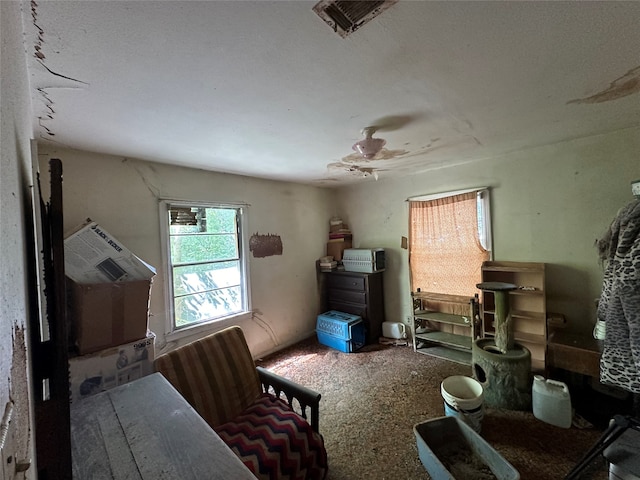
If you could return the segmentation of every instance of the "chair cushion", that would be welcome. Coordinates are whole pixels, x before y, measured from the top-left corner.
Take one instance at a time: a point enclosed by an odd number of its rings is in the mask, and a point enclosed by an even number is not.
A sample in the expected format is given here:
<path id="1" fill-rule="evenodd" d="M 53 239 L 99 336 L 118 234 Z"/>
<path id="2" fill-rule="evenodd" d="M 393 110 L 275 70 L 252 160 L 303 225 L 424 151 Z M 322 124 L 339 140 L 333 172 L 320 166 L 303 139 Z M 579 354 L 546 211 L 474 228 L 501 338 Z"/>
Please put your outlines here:
<path id="1" fill-rule="evenodd" d="M 158 357 L 154 363 L 156 371 L 160 371 L 205 420 L 213 428 L 235 418 L 258 398 L 262 391 L 255 365 L 242 331 L 240 327 L 232 326 L 185 345 Z"/>
<path id="2" fill-rule="evenodd" d="M 258 478 L 264 480 L 321 480 L 325 478 L 327 470 L 327 457 L 322 437 L 319 433 L 314 432 L 306 420 L 296 413 L 282 400 L 266 393 L 258 397 L 255 402 L 232 421 L 214 428 L 222 439 L 254 474 Z"/>

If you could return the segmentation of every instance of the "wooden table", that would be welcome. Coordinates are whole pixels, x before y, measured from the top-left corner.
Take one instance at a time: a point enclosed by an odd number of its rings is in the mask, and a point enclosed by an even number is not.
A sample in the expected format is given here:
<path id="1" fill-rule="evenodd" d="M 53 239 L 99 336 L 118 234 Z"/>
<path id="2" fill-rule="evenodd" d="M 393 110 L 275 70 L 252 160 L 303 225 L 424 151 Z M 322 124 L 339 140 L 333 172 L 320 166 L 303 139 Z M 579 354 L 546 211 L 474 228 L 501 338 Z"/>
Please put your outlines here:
<path id="1" fill-rule="evenodd" d="M 71 438 L 72 444 L 73 478 L 79 480 L 123 479 L 132 480 L 188 479 L 237 480 L 255 480 L 254 476 L 220 438 L 160 373 L 155 373 L 132 382 L 81 400 L 71 405 Z"/>
<path id="2" fill-rule="evenodd" d="M 604 341 L 594 339 L 591 335 L 578 334 L 556 331 L 549 338 L 547 349 L 547 365 L 552 368 L 559 368 L 585 375 L 598 378 L 600 373 L 600 368 L 599 363 Z"/>

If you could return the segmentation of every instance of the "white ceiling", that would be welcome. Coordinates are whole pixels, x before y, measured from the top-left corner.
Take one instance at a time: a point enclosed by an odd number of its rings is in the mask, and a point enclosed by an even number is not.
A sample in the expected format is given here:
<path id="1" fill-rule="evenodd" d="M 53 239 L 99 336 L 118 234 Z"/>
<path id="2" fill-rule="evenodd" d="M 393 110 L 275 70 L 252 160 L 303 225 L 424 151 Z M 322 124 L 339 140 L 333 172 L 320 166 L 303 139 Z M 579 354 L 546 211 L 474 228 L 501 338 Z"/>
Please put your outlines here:
<path id="1" fill-rule="evenodd" d="M 33 98 L 35 135 L 40 141 L 85 150 L 251 176 L 331 186 L 411 173 L 477 160 L 508 152 L 640 125 L 640 2 L 501 2 L 415 1 L 401 0 L 344 40 L 312 11 L 313 1 L 23 1 L 24 19 Z M 368 125 L 387 125 L 374 135 L 388 140 L 385 148 L 375 160 L 358 159 L 351 147 Z"/>

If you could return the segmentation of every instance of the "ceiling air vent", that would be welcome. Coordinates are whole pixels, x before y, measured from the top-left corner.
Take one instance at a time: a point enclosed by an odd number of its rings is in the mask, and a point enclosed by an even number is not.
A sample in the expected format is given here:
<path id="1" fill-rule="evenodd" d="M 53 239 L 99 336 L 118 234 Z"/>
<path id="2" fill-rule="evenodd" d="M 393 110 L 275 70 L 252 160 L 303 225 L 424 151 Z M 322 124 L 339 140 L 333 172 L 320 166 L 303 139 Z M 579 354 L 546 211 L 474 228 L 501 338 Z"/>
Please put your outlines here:
<path id="1" fill-rule="evenodd" d="M 362 1 L 352 0 L 322 0 L 313 7 L 313 11 L 319 16 L 337 33 L 342 37 L 346 37 L 390 7 L 399 0 Z"/>

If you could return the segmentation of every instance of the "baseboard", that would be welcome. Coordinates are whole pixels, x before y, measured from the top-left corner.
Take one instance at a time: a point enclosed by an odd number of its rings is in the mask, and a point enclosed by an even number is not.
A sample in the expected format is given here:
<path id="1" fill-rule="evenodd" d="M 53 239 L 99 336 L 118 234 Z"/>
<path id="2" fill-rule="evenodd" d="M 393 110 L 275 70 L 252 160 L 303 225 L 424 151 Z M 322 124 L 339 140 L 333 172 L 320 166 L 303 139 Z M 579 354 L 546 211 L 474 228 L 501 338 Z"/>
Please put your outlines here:
<path id="1" fill-rule="evenodd" d="M 280 351 L 304 340 L 306 340 L 316 335 L 315 329 L 305 334 L 300 335 L 302 336 L 295 337 L 287 342 L 276 346 L 254 357 L 254 360 L 262 360 L 263 358 Z"/>

